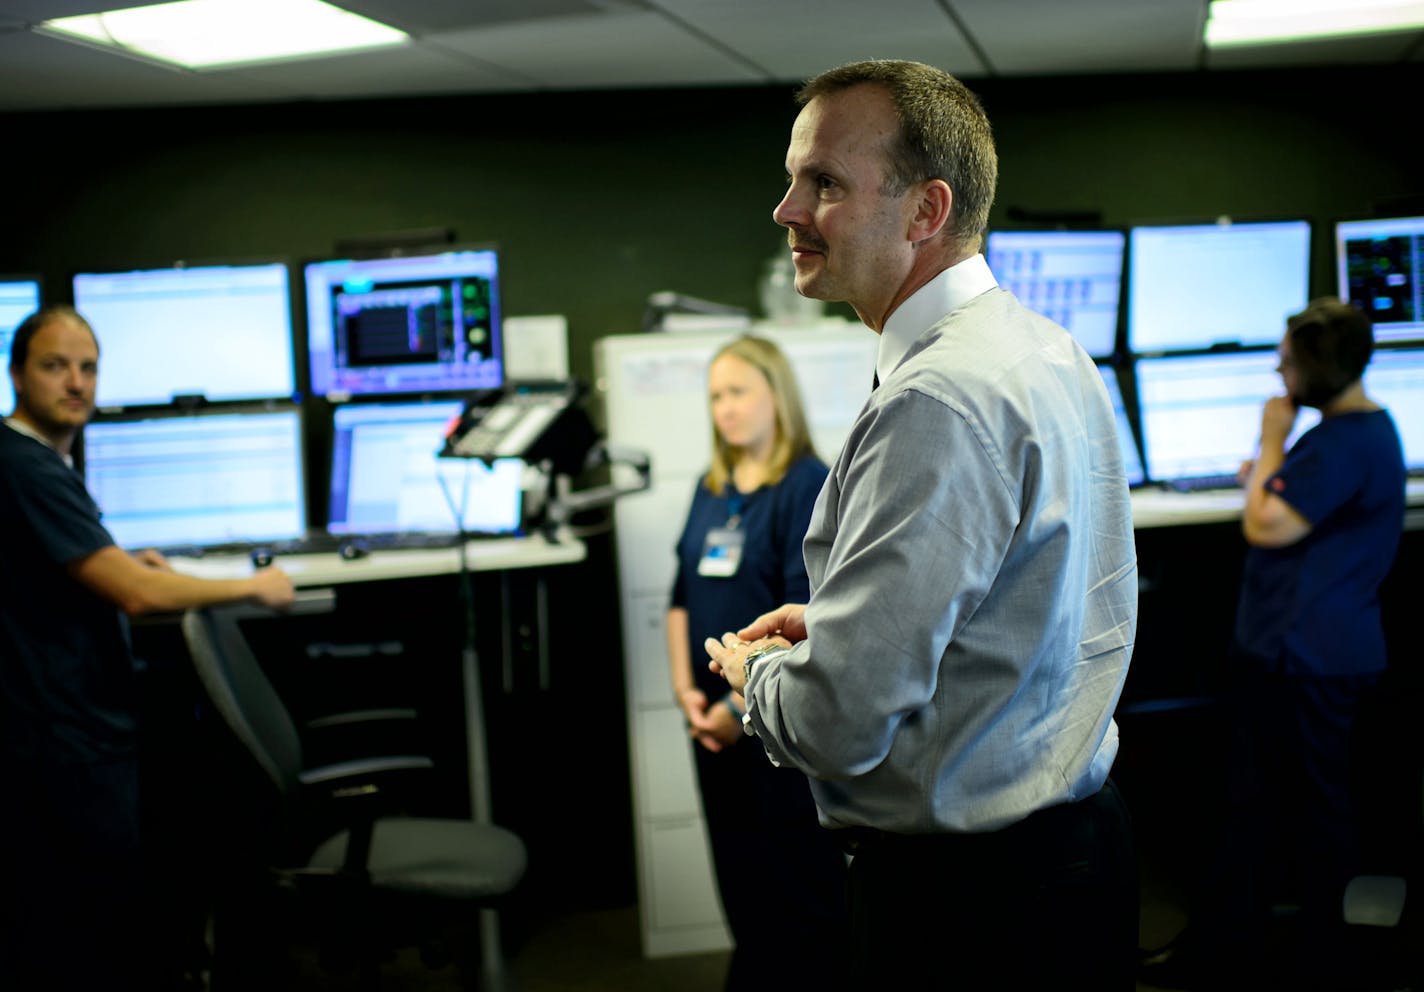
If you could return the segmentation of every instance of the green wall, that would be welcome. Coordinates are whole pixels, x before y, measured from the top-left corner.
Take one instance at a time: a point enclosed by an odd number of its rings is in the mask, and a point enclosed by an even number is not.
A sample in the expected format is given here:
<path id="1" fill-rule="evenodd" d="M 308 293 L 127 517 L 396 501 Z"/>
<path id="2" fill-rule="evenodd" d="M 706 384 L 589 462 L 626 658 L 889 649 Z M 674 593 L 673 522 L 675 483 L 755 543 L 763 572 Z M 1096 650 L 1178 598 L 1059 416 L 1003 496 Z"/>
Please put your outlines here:
<path id="1" fill-rule="evenodd" d="M 7 201 L 0 272 L 39 271 L 51 299 L 67 299 L 70 275 L 80 269 L 277 254 L 296 260 L 328 254 L 337 238 L 429 227 L 452 227 L 460 241 L 496 243 L 502 249 L 504 306 L 509 314 L 563 313 L 570 319 L 573 371 L 588 378 L 594 338 L 637 329 L 647 294 L 664 288 L 755 308 L 759 267 L 783 242 L 769 215 L 783 187 L 782 158 L 793 113 L 790 87 L 471 97 L 256 106 L 0 115 L 7 148 L 0 170 Z M 974 80 L 997 131 L 1003 176 L 992 222 L 1010 227 L 1010 210 L 1097 212 L 1106 226 L 1157 221 L 1303 216 L 1316 220 L 1315 291 L 1333 290 L 1328 223 L 1422 191 L 1416 157 L 1404 151 L 1422 71 L 1416 67 L 1267 72 Z"/>

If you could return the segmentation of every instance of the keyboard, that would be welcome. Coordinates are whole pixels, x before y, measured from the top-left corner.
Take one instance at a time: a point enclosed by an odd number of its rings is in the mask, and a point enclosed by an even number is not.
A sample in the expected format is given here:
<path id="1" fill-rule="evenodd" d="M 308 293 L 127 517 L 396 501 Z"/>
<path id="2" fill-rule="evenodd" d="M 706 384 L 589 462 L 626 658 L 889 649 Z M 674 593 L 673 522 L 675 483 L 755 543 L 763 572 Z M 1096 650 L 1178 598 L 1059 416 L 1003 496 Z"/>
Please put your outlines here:
<path id="1" fill-rule="evenodd" d="M 339 553 L 344 546 L 356 545 L 368 550 L 394 550 L 455 547 L 460 540 L 455 532 L 421 532 L 362 533 L 338 534 L 319 532 L 298 540 L 277 542 L 264 546 L 274 555 Z"/>
<path id="2" fill-rule="evenodd" d="M 459 542 L 459 535 L 454 532 L 400 532 L 392 533 L 352 536 L 357 540 L 362 541 L 370 550 L 390 550 L 455 547 Z"/>
<path id="3" fill-rule="evenodd" d="M 167 557 L 197 558 L 260 555 L 270 557 L 312 554 L 339 554 L 345 546 L 353 546 L 365 551 L 408 550 L 452 548 L 460 544 L 460 535 L 455 532 L 426 532 L 422 531 L 363 534 L 333 534 L 325 532 L 314 532 L 301 538 L 276 540 L 269 542 L 238 542 L 197 546 L 189 545 L 162 547 L 157 549 Z M 464 538 L 472 540 L 489 535 L 466 534 Z"/>
<path id="4" fill-rule="evenodd" d="M 1177 492 L 1192 492 L 1209 490 L 1232 489 L 1238 489 L 1242 487 L 1236 473 L 1231 474 L 1208 475 L 1168 480 L 1163 483 L 1164 487 Z"/>
<path id="5" fill-rule="evenodd" d="M 204 544 L 159 545 L 156 549 L 167 558 L 220 558 L 245 556 L 259 550 L 271 553 L 290 554 L 321 550 L 335 551 L 337 546 L 334 542 L 320 549 L 316 547 L 307 548 L 308 543 L 317 544 L 312 538 L 284 539 L 270 542 L 250 541 L 227 542 Z M 142 548 L 130 548 L 132 552 Z"/>

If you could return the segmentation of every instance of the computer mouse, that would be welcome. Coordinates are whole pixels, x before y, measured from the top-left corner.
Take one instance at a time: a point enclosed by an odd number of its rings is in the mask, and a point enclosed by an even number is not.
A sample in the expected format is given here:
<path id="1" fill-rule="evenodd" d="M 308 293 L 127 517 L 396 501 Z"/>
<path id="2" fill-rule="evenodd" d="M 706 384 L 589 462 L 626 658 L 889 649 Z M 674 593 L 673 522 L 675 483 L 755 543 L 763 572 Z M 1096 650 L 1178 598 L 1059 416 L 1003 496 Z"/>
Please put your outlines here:
<path id="1" fill-rule="evenodd" d="M 343 541 L 338 548 L 339 555 L 342 559 L 350 561 L 364 557 L 371 552 L 366 542 L 358 540 Z"/>
<path id="2" fill-rule="evenodd" d="M 250 556 L 253 566 L 258 569 L 267 567 L 273 564 L 274 557 L 272 551 L 266 548 L 256 548 L 251 551 Z"/>

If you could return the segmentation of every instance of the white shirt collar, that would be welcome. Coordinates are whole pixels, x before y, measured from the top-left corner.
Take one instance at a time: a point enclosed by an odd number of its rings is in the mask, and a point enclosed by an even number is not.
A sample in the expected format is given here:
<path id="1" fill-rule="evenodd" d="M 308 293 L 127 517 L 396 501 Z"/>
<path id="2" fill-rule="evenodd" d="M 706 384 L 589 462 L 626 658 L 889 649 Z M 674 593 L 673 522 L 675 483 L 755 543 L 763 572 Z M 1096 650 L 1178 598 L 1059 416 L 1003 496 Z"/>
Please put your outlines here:
<path id="1" fill-rule="evenodd" d="M 998 285 L 982 254 L 975 254 L 946 269 L 917 290 L 892 313 L 885 325 L 880 336 L 876 367 L 879 382 L 885 382 L 914 342 L 927 330 L 964 303 Z"/>
<path id="2" fill-rule="evenodd" d="M 28 425 L 12 417 L 3 418 L 4 424 L 19 433 L 35 440 L 54 451 L 70 468 L 74 467 L 72 456 L 58 451 L 48 440 Z"/>

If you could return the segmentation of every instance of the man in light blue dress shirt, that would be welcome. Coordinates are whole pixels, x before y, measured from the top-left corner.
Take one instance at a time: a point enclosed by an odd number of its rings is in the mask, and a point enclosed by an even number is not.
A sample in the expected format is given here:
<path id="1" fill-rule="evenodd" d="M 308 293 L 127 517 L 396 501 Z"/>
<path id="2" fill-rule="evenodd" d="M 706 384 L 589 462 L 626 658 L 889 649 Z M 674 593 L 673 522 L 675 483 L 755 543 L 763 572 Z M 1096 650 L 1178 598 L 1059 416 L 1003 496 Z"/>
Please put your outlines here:
<path id="1" fill-rule="evenodd" d="M 1113 713 L 1125 678 L 1136 628 L 1137 574 L 1128 490 L 1108 397 L 1094 364 L 1067 332 L 999 289 L 980 252 L 998 169 L 990 127 L 977 99 L 953 76 L 914 62 L 866 62 L 830 70 L 804 87 L 787 155 L 788 190 L 773 216 L 787 230 L 800 294 L 848 303 L 880 338 L 875 391 L 860 414 L 820 495 L 803 548 L 812 586 L 809 604 L 787 605 L 707 644 L 712 663 L 747 700 L 746 730 L 760 738 L 770 759 L 808 774 L 823 824 L 837 832 L 853 856 L 850 885 L 856 987 L 1133 989 L 1137 939 L 1137 886 L 1128 815 L 1107 777 L 1119 747 Z"/>

